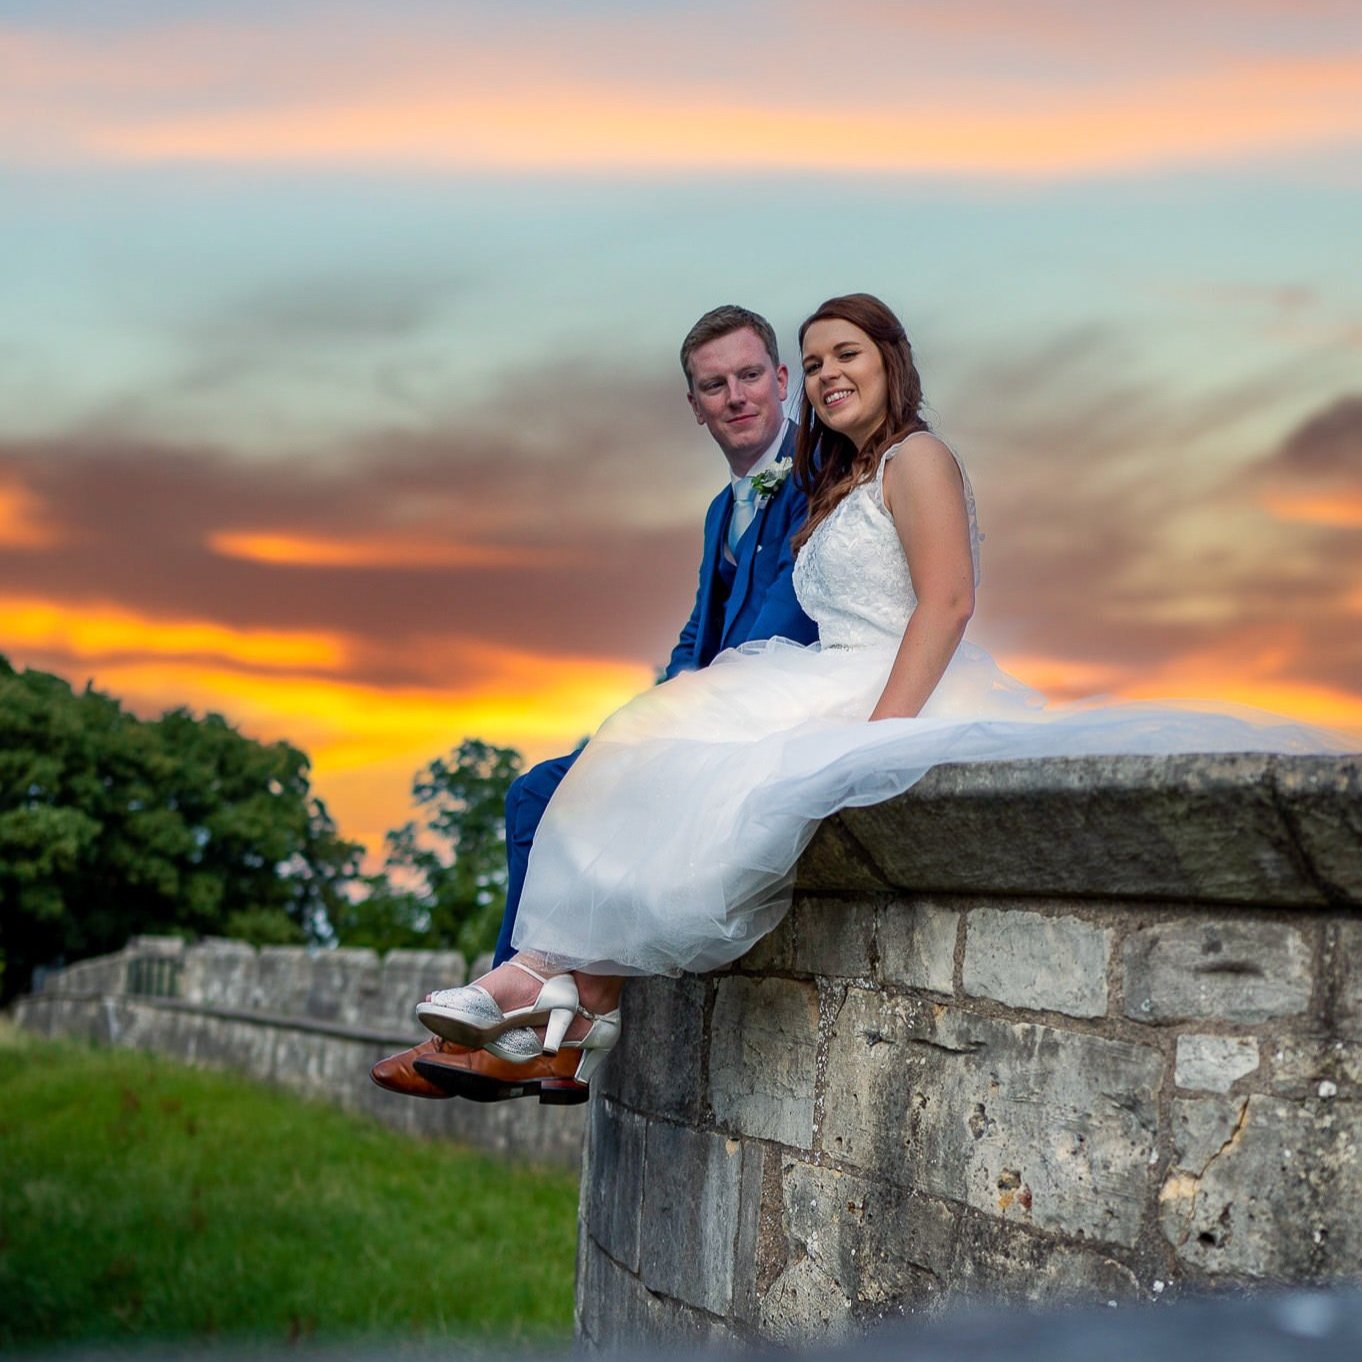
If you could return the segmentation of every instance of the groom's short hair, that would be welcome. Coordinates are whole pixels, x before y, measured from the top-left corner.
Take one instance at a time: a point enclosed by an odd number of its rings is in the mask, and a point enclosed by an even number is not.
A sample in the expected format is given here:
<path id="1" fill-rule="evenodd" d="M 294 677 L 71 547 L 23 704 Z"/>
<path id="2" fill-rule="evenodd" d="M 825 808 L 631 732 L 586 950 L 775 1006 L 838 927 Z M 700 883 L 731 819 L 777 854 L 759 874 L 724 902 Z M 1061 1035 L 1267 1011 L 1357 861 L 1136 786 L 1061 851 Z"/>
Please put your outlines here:
<path id="1" fill-rule="evenodd" d="M 770 357 L 774 368 L 778 368 L 780 363 L 777 340 L 773 327 L 764 317 L 743 307 L 729 304 L 714 308 L 702 316 L 689 331 L 681 346 L 680 361 L 689 386 L 694 384 L 689 362 L 695 350 L 712 341 L 744 328 L 753 330 L 762 342 Z"/>

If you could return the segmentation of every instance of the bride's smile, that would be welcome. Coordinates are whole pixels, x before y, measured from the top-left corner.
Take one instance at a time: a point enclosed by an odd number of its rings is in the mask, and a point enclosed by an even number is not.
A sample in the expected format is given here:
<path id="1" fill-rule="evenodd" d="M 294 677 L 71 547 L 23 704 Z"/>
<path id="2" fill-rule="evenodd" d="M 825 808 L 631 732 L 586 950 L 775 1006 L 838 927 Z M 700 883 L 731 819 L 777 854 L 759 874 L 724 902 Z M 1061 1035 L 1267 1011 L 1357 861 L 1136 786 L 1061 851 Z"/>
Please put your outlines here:
<path id="1" fill-rule="evenodd" d="M 883 422 L 889 401 L 884 363 L 874 342 L 858 326 L 841 319 L 830 319 L 812 324 L 805 335 L 802 362 L 807 401 L 828 427 L 847 437 L 862 448 Z"/>

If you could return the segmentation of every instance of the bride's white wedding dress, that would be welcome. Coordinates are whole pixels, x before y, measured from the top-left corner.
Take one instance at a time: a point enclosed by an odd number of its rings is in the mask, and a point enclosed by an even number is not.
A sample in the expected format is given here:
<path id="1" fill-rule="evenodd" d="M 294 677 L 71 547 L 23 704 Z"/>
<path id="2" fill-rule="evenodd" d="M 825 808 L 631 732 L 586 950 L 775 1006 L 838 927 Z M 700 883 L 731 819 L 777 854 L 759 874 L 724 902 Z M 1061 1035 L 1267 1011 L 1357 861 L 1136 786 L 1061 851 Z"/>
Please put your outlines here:
<path id="1" fill-rule="evenodd" d="M 778 638 L 723 653 L 705 670 L 684 674 L 637 697 L 605 721 L 559 786 L 535 835 L 513 943 L 596 973 L 669 973 L 710 970 L 733 961 L 780 921 L 790 902 L 795 862 L 821 819 L 841 807 L 877 803 L 909 788 L 936 764 L 1034 757 L 1240 751 L 1308 753 L 1349 751 L 1346 740 L 1269 715 L 1165 704 L 1047 704 L 1041 695 L 1000 670 L 984 649 L 963 642 L 919 717 L 866 722 L 885 684 L 916 599 L 898 535 L 882 499 L 882 478 L 890 457 L 911 457 L 912 436 L 886 453 L 874 478 L 852 491 L 819 526 L 797 558 L 793 581 L 801 606 L 818 625 L 820 643 L 805 647 Z M 978 542 L 973 491 L 962 468 L 977 582 Z"/>

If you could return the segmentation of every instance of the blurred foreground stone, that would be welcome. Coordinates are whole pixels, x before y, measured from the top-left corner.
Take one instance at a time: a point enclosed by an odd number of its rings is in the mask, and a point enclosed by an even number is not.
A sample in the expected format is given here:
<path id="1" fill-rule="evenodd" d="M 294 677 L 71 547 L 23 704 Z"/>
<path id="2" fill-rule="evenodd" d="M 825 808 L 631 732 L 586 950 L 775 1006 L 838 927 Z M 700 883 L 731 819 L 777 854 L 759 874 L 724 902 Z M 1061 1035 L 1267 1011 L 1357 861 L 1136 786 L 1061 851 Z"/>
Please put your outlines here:
<path id="1" fill-rule="evenodd" d="M 1256 1296 L 1180 1301 L 1165 1305 L 1113 1308 L 1102 1306 L 1049 1311 L 958 1308 L 934 1320 L 888 1326 L 848 1345 L 817 1345 L 793 1353 L 762 1344 L 753 1349 L 721 1348 L 628 1347 L 630 1357 L 666 1359 L 741 1355 L 803 1358 L 810 1362 L 1354 1362 L 1362 1353 L 1362 1297 L 1355 1292 L 1297 1291 Z M 567 1350 L 526 1352 L 450 1340 L 390 1342 L 350 1348 L 309 1345 L 238 1349 L 216 1343 L 209 1347 L 146 1348 L 131 1354 L 144 1360 L 207 1357 L 223 1362 L 311 1357 L 319 1362 L 383 1362 L 396 1357 L 415 1362 L 446 1362 L 451 1357 L 511 1358 L 529 1355 L 547 1362 L 581 1355 Z M 66 1362 L 87 1362 L 131 1355 L 125 1347 L 115 1353 L 90 1350 L 55 1354 Z"/>

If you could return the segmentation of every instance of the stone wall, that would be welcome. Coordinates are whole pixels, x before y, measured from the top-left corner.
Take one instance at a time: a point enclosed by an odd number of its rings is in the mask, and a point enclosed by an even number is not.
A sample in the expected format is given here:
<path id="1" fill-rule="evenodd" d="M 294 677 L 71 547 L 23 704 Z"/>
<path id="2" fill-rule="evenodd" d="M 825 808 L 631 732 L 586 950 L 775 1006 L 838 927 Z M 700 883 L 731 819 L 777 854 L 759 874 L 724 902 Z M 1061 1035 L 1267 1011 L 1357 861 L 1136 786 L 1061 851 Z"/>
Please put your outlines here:
<path id="1" fill-rule="evenodd" d="M 1248 757 L 1072 760 L 940 768 L 901 799 L 829 819 L 801 863 L 795 908 L 783 926 L 729 972 L 630 983 L 621 1046 L 602 1073 L 589 1112 L 579 1243 L 578 1327 L 587 1345 L 844 1338 L 883 1318 L 938 1308 L 961 1295 L 1029 1301 L 1166 1299 L 1189 1288 L 1354 1277 L 1362 1273 L 1362 775 L 1358 760 Z"/>
<path id="2" fill-rule="evenodd" d="M 469 972 L 462 956 L 452 952 L 393 951 L 381 959 L 373 950 L 343 949 L 317 952 L 295 947 L 256 948 L 235 941 L 209 940 L 193 947 L 175 938 L 136 937 L 119 953 L 81 962 L 46 977 L 41 992 L 19 999 L 12 1010 L 18 1023 L 37 1032 L 155 1051 L 190 1062 L 230 1068 L 376 1118 L 409 1133 L 452 1139 L 486 1151 L 531 1161 L 575 1167 L 579 1161 L 584 1115 L 581 1108 L 541 1108 L 529 1099 L 486 1105 L 463 1101 L 406 1098 L 377 1088 L 367 1076 L 375 1060 L 429 1037 L 414 1017 L 414 1003 L 432 989 L 464 982 Z"/>

